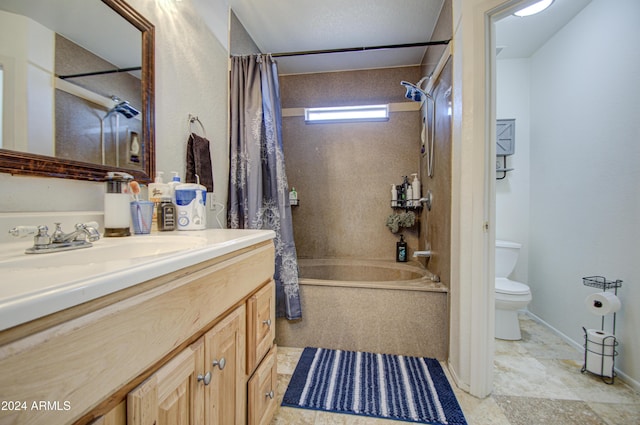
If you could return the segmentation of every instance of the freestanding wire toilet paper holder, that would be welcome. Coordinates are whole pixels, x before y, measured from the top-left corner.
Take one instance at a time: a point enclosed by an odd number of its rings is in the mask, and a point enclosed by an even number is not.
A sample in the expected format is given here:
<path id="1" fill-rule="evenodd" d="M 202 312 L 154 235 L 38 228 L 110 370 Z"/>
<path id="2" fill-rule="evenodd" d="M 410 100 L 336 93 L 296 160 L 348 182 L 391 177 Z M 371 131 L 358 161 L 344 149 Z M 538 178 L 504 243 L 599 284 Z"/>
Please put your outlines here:
<path id="1" fill-rule="evenodd" d="M 616 313 L 612 312 L 612 329 L 611 334 L 597 341 L 589 338 L 588 330 L 583 327 L 585 338 L 584 349 L 585 347 L 584 362 L 581 371 L 583 373 L 587 371 L 601 377 L 604 382 L 609 385 L 614 384 L 615 376 L 615 358 L 618 354 L 616 349 L 618 342 L 615 336 L 616 318 Z M 612 288 L 615 296 L 623 281 L 619 280 L 611 281 L 602 276 L 590 276 L 588 277 L 583 277 L 583 285 L 598 288 L 605 292 Z M 588 369 L 588 358 L 595 358 L 600 360 L 600 373 L 596 373 Z M 605 374 L 605 362 L 608 363 L 610 358 L 611 371 L 610 375 Z M 601 331 L 605 333 L 605 317 L 608 315 L 603 315 L 601 321 Z"/>

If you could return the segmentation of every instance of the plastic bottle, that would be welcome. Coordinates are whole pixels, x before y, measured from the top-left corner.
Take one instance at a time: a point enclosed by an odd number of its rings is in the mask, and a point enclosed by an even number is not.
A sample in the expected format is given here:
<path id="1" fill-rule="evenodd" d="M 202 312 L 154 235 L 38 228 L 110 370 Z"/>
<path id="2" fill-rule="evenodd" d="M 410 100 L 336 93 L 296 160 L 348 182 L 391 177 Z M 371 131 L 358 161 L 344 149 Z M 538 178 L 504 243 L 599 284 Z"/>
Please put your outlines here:
<path id="1" fill-rule="evenodd" d="M 171 198 L 171 201 L 175 204 L 176 200 L 175 195 L 175 187 L 182 183 L 178 172 L 174 171 L 172 171 L 173 177 L 172 176 L 172 181 L 168 183 L 167 184 L 169 188 L 169 194 Z"/>
<path id="2" fill-rule="evenodd" d="M 392 184 L 391 187 L 391 206 L 393 207 L 397 207 L 398 205 L 397 198 L 398 200 L 397 193 L 397 189 L 395 184 Z"/>
<path id="3" fill-rule="evenodd" d="M 297 192 L 295 188 L 296 187 L 292 187 L 291 192 L 290 190 L 289 197 L 290 205 L 298 205 L 298 201 Z"/>
<path id="4" fill-rule="evenodd" d="M 402 191 L 402 205 L 400 205 L 404 207 L 408 206 L 408 189 L 410 185 L 408 181 L 408 177 L 407 176 L 403 176 Z"/>
<path id="5" fill-rule="evenodd" d="M 413 198 L 414 199 L 412 188 L 412 185 L 408 185 L 407 188 L 407 195 L 406 193 L 407 201 L 407 206 L 412 207 L 414 204 Z"/>
<path id="6" fill-rule="evenodd" d="M 418 174 L 413 172 L 412 176 L 414 177 L 411 186 L 412 184 L 412 191 L 413 199 L 415 200 L 414 205 L 414 206 L 418 206 L 419 204 L 419 200 L 421 197 L 421 184 L 419 180 L 418 179 Z"/>
<path id="7" fill-rule="evenodd" d="M 161 202 L 157 208 L 157 225 L 159 231 L 170 231 L 175 230 L 176 226 L 176 208 L 172 201 L 170 197 L 163 197 Z"/>
<path id="8" fill-rule="evenodd" d="M 403 235 L 401 235 L 400 241 L 396 243 L 396 262 L 407 262 L 407 244 L 404 240 Z"/>
<path id="9" fill-rule="evenodd" d="M 148 193 L 149 201 L 154 202 L 155 206 L 153 210 L 153 214 L 151 230 L 156 232 L 158 228 L 157 215 L 157 208 L 161 202 L 163 197 L 170 197 L 169 186 L 163 182 L 162 176 L 164 172 L 158 171 L 155 178 L 154 183 L 149 183 L 149 189 Z"/>

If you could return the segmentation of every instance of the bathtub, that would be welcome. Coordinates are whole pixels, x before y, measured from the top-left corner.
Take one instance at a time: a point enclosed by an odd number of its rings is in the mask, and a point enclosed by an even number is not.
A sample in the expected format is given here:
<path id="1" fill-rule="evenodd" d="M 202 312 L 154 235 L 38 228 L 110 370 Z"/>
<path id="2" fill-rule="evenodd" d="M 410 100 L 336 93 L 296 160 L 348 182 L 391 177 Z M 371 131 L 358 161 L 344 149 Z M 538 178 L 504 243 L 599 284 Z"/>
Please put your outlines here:
<path id="1" fill-rule="evenodd" d="M 280 346 L 301 347 L 311 346 L 356 351 L 362 351 L 431 357 L 443 360 L 447 358 L 448 346 L 448 287 L 418 263 L 399 263 L 389 261 L 344 259 L 298 259 L 300 274 L 299 279 L 303 319 L 295 321 L 277 320 L 276 341 Z"/>
<path id="2" fill-rule="evenodd" d="M 298 259 L 300 284 L 368 288 L 384 288 L 404 290 L 445 290 L 443 286 L 433 274 L 416 263 L 400 263 L 387 261 L 348 259 Z"/>

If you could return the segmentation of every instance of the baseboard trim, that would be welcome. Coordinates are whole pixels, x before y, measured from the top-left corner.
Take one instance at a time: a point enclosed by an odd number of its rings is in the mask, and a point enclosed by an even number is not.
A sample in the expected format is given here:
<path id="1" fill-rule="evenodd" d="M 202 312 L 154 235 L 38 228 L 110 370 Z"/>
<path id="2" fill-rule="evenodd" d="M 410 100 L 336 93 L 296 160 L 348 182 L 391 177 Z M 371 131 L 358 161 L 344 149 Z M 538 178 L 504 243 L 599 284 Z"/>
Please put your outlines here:
<path id="1" fill-rule="evenodd" d="M 546 327 L 560 337 L 564 341 L 574 348 L 580 353 L 584 353 L 584 348 L 582 344 L 572 339 L 568 336 L 554 327 L 533 313 L 527 310 L 520 310 L 524 313 L 530 317 L 537 322 Z M 635 391 L 640 392 L 640 382 L 632 378 L 626 374 L 616 367 L 614 369 L 618 377 L 619 377 L 627 384 L 635 390 Z"/>

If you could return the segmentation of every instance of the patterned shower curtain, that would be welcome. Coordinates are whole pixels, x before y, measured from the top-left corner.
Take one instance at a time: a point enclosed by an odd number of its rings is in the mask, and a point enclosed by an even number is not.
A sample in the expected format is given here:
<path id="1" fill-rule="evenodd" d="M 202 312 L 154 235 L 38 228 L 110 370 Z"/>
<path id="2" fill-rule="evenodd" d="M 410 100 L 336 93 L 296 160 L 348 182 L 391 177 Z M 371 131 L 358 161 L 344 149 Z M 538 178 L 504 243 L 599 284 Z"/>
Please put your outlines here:
<path id="1" fill-rule="evenodd" d="M 230 174 L 228 216 L 228 228 L 255 229 L 267 229 L 276 231 L 275 248 L 276 316 L 291 319 L 301 318 L 301 309 L 299 295 L 297 258 L 294 244 L 291 211 L 288 196 L 288 185 L 286 176 L 282 144 L 282 120 L 277 69 L 276 63 L 269 55 L 232 56 L 231 79 L 230 126 Z"/>

